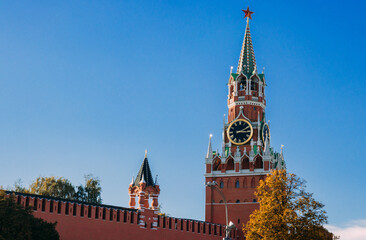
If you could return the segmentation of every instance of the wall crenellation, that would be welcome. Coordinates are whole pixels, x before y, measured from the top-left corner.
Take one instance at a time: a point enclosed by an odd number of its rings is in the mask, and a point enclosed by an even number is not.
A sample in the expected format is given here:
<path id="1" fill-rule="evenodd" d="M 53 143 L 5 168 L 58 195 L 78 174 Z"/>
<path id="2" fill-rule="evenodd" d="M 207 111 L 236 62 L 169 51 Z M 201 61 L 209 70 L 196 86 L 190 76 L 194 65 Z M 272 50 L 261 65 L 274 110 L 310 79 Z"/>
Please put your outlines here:
<path id="1" fill-rule="evenodd" d="M 128 234 L 130 231 L 137 232 L 137 235 L 142 234 L 148 234 L 150 239 L 161 239 L 161 236 L 171 236 L 165 239 L 173 238 L 178 239 L 221 239 L 225 234 L 225 226 L 223 225 L 190 219 L 178 218 L 162 215 L 152 209 L 134 209 L 98 204 L 94 204 L 51 197 L 7 191 L 7 197 L 13 195 L 17 203 L 23 206 L 32 208 L 34 215 L 50 222 L 58 222 L 57 228 L 61 236 L 65 236 L 63 226 L 67 222 L 74 221 L 72 228 L 84 226 L 92 226 L 96 224 L 100 226 L 101 221 L 111 224 L 112 227 L 107 229 L 112 232 L 119 232 L 119 226 L 125 226 Z M 94 236 L 102 230 L 94 229 L 89 229 L 88 233 Z M 64 237 L 60 239 L 76 239 L 72 233 L 67 233 L 74 237 Z M 149 230 L 154 231 L 157 237 L 154 238 Z M 236 232 L 232 232 L 232 236 L 236 237 Z M 86 234 L 82 239 L 88 239 Z M 121 235 L 125 236 L 126 233 Z"/>

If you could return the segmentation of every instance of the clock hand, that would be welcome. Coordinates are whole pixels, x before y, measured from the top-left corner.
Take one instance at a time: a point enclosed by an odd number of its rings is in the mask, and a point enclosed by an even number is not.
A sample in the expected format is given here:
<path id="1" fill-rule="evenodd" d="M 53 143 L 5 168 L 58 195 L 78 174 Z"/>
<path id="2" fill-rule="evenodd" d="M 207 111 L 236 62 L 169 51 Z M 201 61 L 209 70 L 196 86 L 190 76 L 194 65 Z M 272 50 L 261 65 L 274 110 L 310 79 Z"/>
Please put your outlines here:
<path id="1" fill-rule="evenodd" d="M 237 131 L 237 133 L 248 132 L 250 130 L 246 131 L 244 131 L 250 127 L 248 126 L 246 127 L 241 130 Z"/>
<path id="2" fill-rule="evenodd" d="M 250 132 L 250 130 L 244 131 L 244 128 L 243 130 L 237 131 L 235 132 L 238 133 L 245 133 Z"/>
<path id="3" fill-rule="evenodd" d="M 248 129 L 250 127 L 248 126 L 243 129 L 242 130 L 242 131 Z"/>
<path id="4" fill-rule="evenodd" d="M 247 132 L 245 130 L 248 128 L 244 128 L 244 129 L 236 131 L 238 133 L 243 132 Z M 248 129 L 247 131 L 249 131 Z"/>

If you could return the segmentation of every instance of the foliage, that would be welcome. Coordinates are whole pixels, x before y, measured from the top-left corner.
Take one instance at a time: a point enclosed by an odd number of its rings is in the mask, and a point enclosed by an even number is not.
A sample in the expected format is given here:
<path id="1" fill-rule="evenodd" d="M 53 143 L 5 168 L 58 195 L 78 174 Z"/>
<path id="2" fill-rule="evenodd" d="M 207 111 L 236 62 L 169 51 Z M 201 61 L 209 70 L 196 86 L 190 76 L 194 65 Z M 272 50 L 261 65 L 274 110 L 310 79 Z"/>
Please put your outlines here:
<path id="1" fill-rule="evenodd" d="M 93 203 L 102 203 L 101 194 L 101 189 L 100 180 L 97 178 L 89 174 L 85 176 L 85 187 L 81 185 L 77 186 L 77 190 L 75 194 L 75 199 L 86 202 Z"/>
<path id="2" fill-rule="evenodd" d="M 97 178 L 93 178 L 93 176 L 91 175 L 86 175 L 85 178 L 85 186 L 84 188 L 86 197 L 85 201 L 87 202 L 98 203 L 102 203 L 101 195 L 101 191 L 100 180 Z"/>
<path id="3" fill-rule="evenodd" d="M 286 170 L 276 170 L 267 175 L 266 179 L 261 181 L 255 193 L 260 204 L 260 208 L 252 213 L 249 222 L 242 228 L 247 240 L 255 240 L 259 239 L 270 240 L 281 240 L 286 239 L 299 240 L 310 239 L 308 240 L 333 239 L 333 234 L 329 233 L 322 225 L 327 222 L 327 218 L 326 213 L 323 209 L 324 205 L 318 202 L 313 198 L 312 194 L 305 191 L 305 182 L 295 175 L 287 173 Z"/>
<path id="4" fill-rule="evenodd" d="M 32 240 L 59 240 L 59 234 L 55 229 L 56 223 L 49 223 L 41 219 L 37 218 L 33 216 L 30 208 L 25 208 L 15 202 L 14 197 L 15 196 L 5 197 L 5 191 L 0 190 L 0 240 L 6 239 L 19 240 L 25 240 L 23 239 Z"/>
<path id="5" fill-rule="evenodd" d="M 23 187 L 20 180 L 19 180 L 14 184 L 13 191 L 24 193 L 29 193 L 66 199 L 82 201 L 92 203 L 102 203 L 101 194 L 102 188 L 101 190 L 100 180 L 96 177 L 92 177 L 94 176 L 90 174 L 85 176 L 85 186 L 81 185 L 75 187 L 69 180 L 61 177 L 58 178 L 53 176 L 49 177 L 39 177 L 30 185 L 28 189 Z"/>
<path id="6" fill-rule="evenodd" d="M 20 178 L 14 183 L 13 190 L 13 191 L 25 193 L 29 192 L 26 190 L 28 189 L 26 189 L 23 187 L 21 179 Z"/>
<path id="7" fill-rule="evenodd" d="M 69 180 L 65 179 L 61 177 L 56 179 L 53 175 L 52 177 L 39 177 L 30 185 L 29 189 L 29 193 L 54 197 L 57 197 L 67 199 L 71 199 L 74 197 L 75 193 L 75 189 L 74 187 Z"/>

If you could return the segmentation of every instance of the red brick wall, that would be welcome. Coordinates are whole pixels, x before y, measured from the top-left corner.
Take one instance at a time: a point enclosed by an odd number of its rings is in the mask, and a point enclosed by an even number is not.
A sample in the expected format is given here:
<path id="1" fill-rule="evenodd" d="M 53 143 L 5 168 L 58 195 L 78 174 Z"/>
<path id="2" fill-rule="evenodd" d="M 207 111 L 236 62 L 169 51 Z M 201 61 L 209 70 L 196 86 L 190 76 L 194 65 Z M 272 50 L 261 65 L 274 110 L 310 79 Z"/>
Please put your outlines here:
<path id="1" fill-rule="evenodd" d="M 17 195 L 15 200 L 24 206 L 34 206 L 35 198 L 37 203 L 33 214 L 37 217 L 41 218 L 49 222 L 57 222 L 56 228 L 59 233 L 62 240 L 102 240 L 106 239 L 110 240 L 119 239 L 127 240 L 146 239 L 152 240 L 171 239 L 183 240 L 188 239 L 199 240 L 222 239 L 224 235 L 224 226 L 200 221 L 175 218 L 162 216 L 158 216 L 153 210 L 145 209 L 144 211 L 127 209 L 123 210 L 119 209 L 113 209 L 113 207 L 97 206 L 92 206 L 90 218 L 88 214 L 89 205 L 84 204 L 84 216 L 82 216 L 81 209 L 81 204 L 73 202 L 68 202 L 52 199 L 43 198 L 42 196 L 34 197 L 34 195 Z M 59 202 L 61 202 L 61 211 L 59 214 Z M 157 226 L 153 226 L 153 222 L 157 222 Z M 236 233 L 232 233 L 234 238 Z M 73 209 L 76 205 L 76 211 Z"/>

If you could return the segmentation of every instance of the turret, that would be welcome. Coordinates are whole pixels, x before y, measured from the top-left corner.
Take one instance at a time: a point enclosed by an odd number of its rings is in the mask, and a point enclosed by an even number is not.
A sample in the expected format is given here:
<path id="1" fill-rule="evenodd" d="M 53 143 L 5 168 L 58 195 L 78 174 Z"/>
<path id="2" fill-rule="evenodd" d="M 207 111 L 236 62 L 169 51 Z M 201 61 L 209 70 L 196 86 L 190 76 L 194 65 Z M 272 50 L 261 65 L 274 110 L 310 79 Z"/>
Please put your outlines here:
<path id="1" fill-rule="evenodd" d="M 129 202 L 130 208 L 135 208 L 136 203 L 135 198 L 137 195 L 138 199 L 138 208 L 141 209 L 147 208 L 158 209 L 158 197 L 160 193 L 160 188 L 157 182 L 157 178 L 154 183 L 152 176 L 147 156 L 147 151 L 145 151 L 145 156 L 143 162 L 137 175 L 135 179 L 133 177 L 131 183 L 129 186 L 129 190 L 130 200 Z M 151 200 L 151 206 L 149 206 L 149 200 Z"/>

